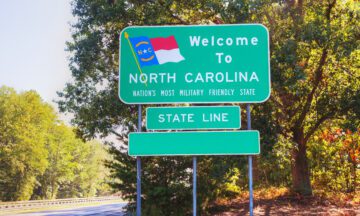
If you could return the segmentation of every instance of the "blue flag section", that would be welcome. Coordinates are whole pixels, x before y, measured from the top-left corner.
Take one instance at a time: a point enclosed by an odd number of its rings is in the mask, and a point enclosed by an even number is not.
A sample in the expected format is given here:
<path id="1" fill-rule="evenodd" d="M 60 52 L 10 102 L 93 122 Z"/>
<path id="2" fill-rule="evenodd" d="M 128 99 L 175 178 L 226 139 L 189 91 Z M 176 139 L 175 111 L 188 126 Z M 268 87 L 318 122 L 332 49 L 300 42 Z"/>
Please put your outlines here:
<path id="1" fill-rule="evenodd" d="M 154 65 L 158 65 L 159 63 L 154 51 L 154 50 L 149 38 L 144 36 L 139 37 L 129 38 L 133 47 L 135 53 L 136 53 L 139 63 L 141 67 Z"/>

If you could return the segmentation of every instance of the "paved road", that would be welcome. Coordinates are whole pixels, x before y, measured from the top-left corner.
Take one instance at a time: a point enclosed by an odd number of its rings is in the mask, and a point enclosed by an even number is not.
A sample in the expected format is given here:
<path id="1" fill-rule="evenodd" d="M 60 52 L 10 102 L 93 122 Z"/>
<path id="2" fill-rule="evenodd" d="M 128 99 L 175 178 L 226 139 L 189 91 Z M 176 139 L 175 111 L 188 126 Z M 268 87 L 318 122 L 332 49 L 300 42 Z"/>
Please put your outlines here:
<path id="1" fill-rule="evenodd" d="M 111 204 L 106 204 L 94 206 L 84 207 L 76 207 L 71 209 L 57 210 L 49 210 L 36 212 L 15 214 L 17 215 L 16 216 L 67 216 L 81 216 L 79 215 L 94 216 L 124 216 L 124 211 L 123 213 L 122 208 L 127 204 L 125 203 L 113 203 Z"/>

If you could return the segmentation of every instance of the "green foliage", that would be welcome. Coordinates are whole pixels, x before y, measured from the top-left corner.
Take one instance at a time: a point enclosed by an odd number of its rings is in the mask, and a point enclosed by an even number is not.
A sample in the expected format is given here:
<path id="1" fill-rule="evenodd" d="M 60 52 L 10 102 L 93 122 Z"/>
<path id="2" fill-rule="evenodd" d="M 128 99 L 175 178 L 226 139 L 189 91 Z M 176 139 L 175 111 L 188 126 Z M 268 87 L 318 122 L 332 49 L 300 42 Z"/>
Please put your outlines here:
<path id="1" fill-rule="evenodd" d="M 246 178 L 246 174 L 242 174 L 237 167 L 240 166 L 244 167 L 246 157 L 241 158 L 234 156 L 223 156 L 209 157 L 200 157 L 198 160 L 198 174 L 197 178 L 198 186 L 198 201 L 200 214 L 204 214 L 209 207 L 219 198 L 235 198 L 238 193 L 242 189 L 239 183 L 239 179 L 242 178 L 242 180 Z"/>
<path id="2" fill-rule="evenodd" d="M 79 142 L 76 142 L 74 135 L 70 129 L 64 125 L 60 124 L 61 125 L 54 125 L 50 128 L 49 133 L 47 137 L 46 147 L 48 150 L 48 158 L 49 164 L 44 174 L 38 178 L 39 182 L 39 187 L 37 191 L 39 198 L 46 199 L 52 199 L 56 198 L 59 186 L 66 181 L 74 179 L 74 169 L 77 164 L 73 161 L 73 157 L 72 153 L 76 147 Z"/>
<path id="3" fill-rule="evenodd" d="M 265 155 L 261 155 L 257 160 L 258 164 L 257 169 L 257 177 L 256 181 L 257 185 L 268 187 L 271 186 L 277 186 L 279 187 L 284 186 L 288 187 L 291 186 L 291 154 L 292 143 L 282 135 L 279 135 L 278 140 L 272 148 L 271 152 Z"/>
<path id="4" fill-rule="evenodd" d="M 142 160 L 142 167 L 144 171 L 142 175 L 142 191 L 144 195 L 142 198 L 143 200 L 142 210 L 144 215 L 185 215 L 191 207 L 191 191 L 192 187 L 189 183 L 191 179 L 192 174 L 190 169 L 191 165 L 191 158 L 144 157 Z M 125 199 L 129 200 L 130 204 L 126 207 L 130 211 L 135 211 L 136 189 L 136 160 L 128 156 L 126 151 L 122 148 L 119 150 L 114 147 L 110 149 L 110 153 L 114 156 L 113 161 L 109 161 L 108 166 L 111 170 L 111 176 L 117 180 L 111 184 L 113 187 L 120 191 Z M 184 206 L 181 208 L 178 206 Z"/>
<path id="5" fill-rule="evenodd" d="M 41 99 L 35 92 L 31 91 L 18 94 L 12 89 L 7 87 L 0 87 L 0 94 L 0 180 L 0 198 L 3 200 L 27 200 L 31 197 L 36 180 L 36 177 L 44 173 L 48 164 L 47 158 L 48 154 L 46 147 L 47 130 L 55 120 L 55 114 L 50 106 L 44 103 Z"/>
<path id="6" fill-rule="evenodd" d="M 47 104 L 43 102 L 37 93 L 31 91 L 18 94 L 13 89 L 6 87 L 0 87 L 0 94 L 0 200 L 17 200 L 42 199 L 50 199 L 68 197 L 81 197 L 98 195 L 103 190 L 108 190 L 103 184 L 108 172 L 103 165 L 104 160 L 109 158 L 107 153 L 102 144 L 94 141 L 86 143 L 76 137 L 72 129 L 59 122 L 53 109 Z M 73 187 L 67 187 L 70 183 Z"/>
<path id="7" fill-rule="evenodd" d="M 108 159 L 108 155 L 101 143 L 94 141 L 89 142 L 85 143 L 79 140 L 72 144 L 74 148 L 72 152 L 72 162 L 75 165 L 72 170 L 73 174 L 73 177 L 67 179 L 60 185 L 58 198 L 84 197 L 88 197 L 100 195 L 104 193 L 109 189 L 104 184 L 108 176 L 108 172 L 104 165 L 105 160 Z"/>
<path id="8" fill-rule="evenodd" d="M 353 132 L 349 130 L 343 130 L 339 128 L 333 127 L 329 129 L 324 129 L 318 133 L 310 143 L 309 147 L 309 158 L 311 158 L 312 174 L 312 181 L 315 188 L 323 190 L 339 191 L 344 192 L 353 192 L 358 188 L 360 171 L 358 167 L 360 164 L 360 130 Z"/>

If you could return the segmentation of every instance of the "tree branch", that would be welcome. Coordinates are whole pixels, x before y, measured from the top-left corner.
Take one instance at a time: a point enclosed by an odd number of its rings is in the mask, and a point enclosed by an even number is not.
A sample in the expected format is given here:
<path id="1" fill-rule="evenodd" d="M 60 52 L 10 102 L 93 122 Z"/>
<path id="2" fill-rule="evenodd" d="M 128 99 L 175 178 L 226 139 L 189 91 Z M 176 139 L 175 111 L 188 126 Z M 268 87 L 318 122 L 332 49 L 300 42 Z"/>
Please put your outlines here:
<path id="1" fill-rule="evenodd" d="M 122 139 L 125 137 L 114 130 L 111 130 L 111 134 L 112 133 L 118 137 L 118 138 Z"/>
<path id="2" fill-rule="evenodd" d="M 326 45 L 322 51 L 322 53 L 318 66 L 315 71 L 315 75 L 314 84 L 310 94 L 308 94 L 306 101 L 304 105 L 301 113 L 298 119 L 295 123 L 295 127 L 302 127 L 303 122 L 311 106 L 314 95 L 323 77 L 323 66 L 325 65 L 328 53 Z M 335 6 L 336 2 L 336 0 L 332 1 L 334 2 L 329 3 L 326 12 L 325 16 L 328 21 L 329 24 L 330 22 L 331 16 L 331 11 L 334 6 Z"/>
<path id="3" fill-rule="evenodd" d="M 313 87 L 311 91 L 308 95 L 305 103 L 302 109 L 302 111 L 299 117 L 295 123 L 295 127 L 301 127 L 302 124 L 309 110 L 316 91 L 323 77 L 323 67 L 325 64 L 327 56 L 327 49 L 325 48 L 323 48 L 322 54 L 320 59 L 319 64 L 315 71 L 315 76 L 314 83 Z"/>
<path id="4" fill-rule="evenodd" d="M 336 0 L 334 0 L 334 1 L 330 3 L 330 0 L 329 2 L 328 9 L 327 7 L 326 13 L 326 17 L 328 21 L 330 21 L 330 17 L 332 8 L 335 6 L 336 2 Z"/>
<path id="5" fill-rule="evenodd" d="M 322 123 L 331 118 L 331 117 L 335 114 L 331 112 L 326 115 L 322 116 L 314 125 L 306 134 L 305 137 L 305 141 L 306 143 L 311 136 L 312 136 Z"/>

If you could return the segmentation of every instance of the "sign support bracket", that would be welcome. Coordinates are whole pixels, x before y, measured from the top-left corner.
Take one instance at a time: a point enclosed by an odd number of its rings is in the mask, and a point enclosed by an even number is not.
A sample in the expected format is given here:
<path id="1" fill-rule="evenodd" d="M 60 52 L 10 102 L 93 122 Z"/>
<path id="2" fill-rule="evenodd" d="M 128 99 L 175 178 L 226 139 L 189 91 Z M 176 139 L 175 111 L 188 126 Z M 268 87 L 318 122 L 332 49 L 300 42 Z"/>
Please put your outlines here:
<path id="1" fill-rule="evenodd" d="M 252 155 L 249 155 L 248 158 L 248 166 L 249 184 L 249 212 L 250 216 L 253 216 L 253 184 L 252 161 Z M 250 130 L 251 130 L 251 119 L 250 104 L 248 104 L 246 105 L 247 121 L 247 129 Z"/>
<path id="2" fill-rule="evenodd" d="M 140 156 L 138 156 L 136 157 L 137 167 L 137 197 L 136 210 L 136 214 L 137 216 L 141 216 L 141 160 Z M 142 122 L 142 109 L 141 105 L 138 105 L 138 132 L 141 132 Z"/>

